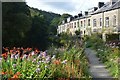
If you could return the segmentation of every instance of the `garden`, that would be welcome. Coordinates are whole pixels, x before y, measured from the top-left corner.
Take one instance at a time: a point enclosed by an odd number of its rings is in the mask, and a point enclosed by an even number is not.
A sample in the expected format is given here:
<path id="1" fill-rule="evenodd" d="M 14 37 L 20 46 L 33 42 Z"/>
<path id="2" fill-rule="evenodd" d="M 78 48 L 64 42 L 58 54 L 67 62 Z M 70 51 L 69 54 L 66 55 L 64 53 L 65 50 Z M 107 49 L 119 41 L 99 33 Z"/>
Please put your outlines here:
<path id="1" fill-rule="evenodd" d="M 3 52 L 1 56 L 3 57 L 0 60 L 1 63 L 2 61 L 2 69 L 1 71 L 2 79 L 8 79 L 21 78 L 19 79 L 28 78 L 39 78 L 43 79 L 48 78 L 46 79 L 53 78 L 59 79 L 64 78 L 76 78 L 81 79 L 79 78 L 84 78 L 87 80 L 91 77 L 88 71 L 88 62 L 86 58 L 84 53 L 84 49 L 83 47 L 79 47 L 74 44 L 70 45 L 66 45 L 59 48 L 55 48 L 54 46 L 50 47 L 49 49 L 44 51 L 40 51 L 39 49 L 35 48 L 22 48 L 24 47 L 18 48 L 14 47 L 14 48 L 3 47 Z M 70 40 L 68 39 L 63 39 L 62 37 L 62 41 L 59 41 L 65 44 L 69 44 Z"/>

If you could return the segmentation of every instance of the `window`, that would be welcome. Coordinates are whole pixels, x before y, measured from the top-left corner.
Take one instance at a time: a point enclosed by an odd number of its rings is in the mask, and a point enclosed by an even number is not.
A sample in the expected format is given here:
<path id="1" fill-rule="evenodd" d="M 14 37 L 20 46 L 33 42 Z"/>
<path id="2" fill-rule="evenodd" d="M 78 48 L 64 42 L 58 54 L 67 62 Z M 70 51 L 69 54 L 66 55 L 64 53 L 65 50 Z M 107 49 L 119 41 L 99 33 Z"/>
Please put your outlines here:
<path id="1" fill-rule="evenodd" d="M 85 36 L 85 32 L 84 30 L 84 34 Z"/>
<path id="2" fill-rule="evenodd" d="M 76 28 L 76 22 L 74 22 L 74 28 Z"/>
<path id="3" fill-rule="evenodd" d="M 83 27 L 83 22 L 81 20 L 81 27 Z"/>
<path id="4" fill-rule="evenodd" d="M 109 17 L 106 17 L 105 20 L 105 26 L 108 27 L 109 27 Z"/>
<path id="5" fill-rule="evenodd" d="M 79 27 L 79 20 L 77 23 L 77 27 Z"/>
<path id="6" fill-rule="evenodd" d="M 85 28 L 85 23 L 86 21 L 84 19 L 84 26 Z"/>
<path id="7" fill-rule="evenodd" d="M 102 26 L 102 18 L 100 18 L 100 26 Z"/>
<path id="8" fill-rule="evenodd" d="M 96 19 L 93 19 L 93 27 L 96 27 L 97 26 Z"/>
<path id="9" fill-rule="evenodd" d="M 88 26 L 90 26 L 90 19 L 88 19 Z"/>
<path id="10" fill-rule="evenodd" d="M 116 24 L 116 15 L 114 15 L 113 18 L 113 25 L 115 28 Z"/>
<path id="11" fill-rule="evenodd" d="M 73 27 L 73 22 L 72 24 L 72 29 Z"/>

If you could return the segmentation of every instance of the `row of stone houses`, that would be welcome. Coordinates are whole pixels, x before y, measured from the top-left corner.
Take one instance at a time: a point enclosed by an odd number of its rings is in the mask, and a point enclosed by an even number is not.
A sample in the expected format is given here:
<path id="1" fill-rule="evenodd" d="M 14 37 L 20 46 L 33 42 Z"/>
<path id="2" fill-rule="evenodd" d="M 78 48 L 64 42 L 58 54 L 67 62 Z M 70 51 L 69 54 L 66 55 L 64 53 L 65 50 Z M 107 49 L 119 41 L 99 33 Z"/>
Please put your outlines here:
<path id="1" fill-rule="evenodd" d="M 90 35 L 94 33 L 102 33 L 104 37 L 107 34 L 119 34 L 120 32 L 120 0 L 110 0 L 110 1 L 106 3 L 102 2 L 100 2 L 98 3 L 98 7 L 94 7 L 90 9 L 87 10 L 89 11 L 85 11 L 84 15 L 82 12 L 77 15 L 73 17 L 72 16 L 67 18 L 67 19 L 62 21 L 62 24 L 58 26 L 58 30 L 57 28 L 58 34 L 59 34 L 63 32 L 67 32 L 72 34 L 73 36 L 75 33 L 75 31 L 80 30 L 80 32 L 81 36 L 88 35 Z"/>

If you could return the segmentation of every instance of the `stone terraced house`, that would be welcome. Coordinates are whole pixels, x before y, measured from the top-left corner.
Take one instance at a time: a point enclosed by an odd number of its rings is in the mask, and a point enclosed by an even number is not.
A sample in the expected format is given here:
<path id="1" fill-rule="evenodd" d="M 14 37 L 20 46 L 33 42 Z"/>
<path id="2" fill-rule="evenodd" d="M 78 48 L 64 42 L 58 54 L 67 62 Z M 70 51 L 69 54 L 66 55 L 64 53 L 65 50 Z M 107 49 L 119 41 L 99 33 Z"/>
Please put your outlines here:
<path id="1" fill-rule="evenodd" d="M 103 38 L 104 40 L 106 39 L 106 35 L 109 34 L 116 34 L 118 35 L 119 33 L 119 40 L 120 38 L 120 0 L 110 0 L 110 1 L 106 3 L 102 2 L 100 2 L 98 3 L 98 7 L 94 7 L 87 10 L 89 11 L 85 11 L 84 14 L 82 12 L 77 15 L 73 17 L 70 17 L 63 21 L 61 25 L 59 25 L 57 30 L 59 35 L 60 33 L 64 32 L 67 32 L 73 34 L 71 35 L 75 35 L 75 31 L 78 31 L 79 29 L 81 36 L 90 35 L 94 33 L 102 33 Z"/>

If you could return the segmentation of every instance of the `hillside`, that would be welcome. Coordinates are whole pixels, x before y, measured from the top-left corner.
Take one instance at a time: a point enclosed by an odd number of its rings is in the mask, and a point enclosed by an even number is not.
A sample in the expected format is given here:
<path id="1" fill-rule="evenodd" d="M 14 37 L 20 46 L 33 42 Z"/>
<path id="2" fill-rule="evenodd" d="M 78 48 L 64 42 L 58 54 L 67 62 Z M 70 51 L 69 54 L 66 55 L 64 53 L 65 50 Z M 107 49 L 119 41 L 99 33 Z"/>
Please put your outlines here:
<path id="1" fill-rule="evenodd" d="M 25 47 L 29 46 L 30 47 L 35 47 L 43 49 L 46 49 L 52 43 L 50 39 L 49 38 L 54 36 L 55 35 L 57 34 L 57 27 L 60 22 L 65 18 L 66 18 L 65 14 L 61 15 L 50 12 L 45 11 L 36 9 L 37 8 L 32 8 L 27 5 L 23 1 L 22 3 L 16 2 L 13 2 L 9 3 L 3 3 L 2 6 L 2 14 L 3 14 L 2 18 L 3 22 L 2 31 L 2 39 L 3 41 L 2 46 L 14 47 L 14 46 L 18 47 L 22 46 Z M 49 35 L 54 35 L 52 36 Z"/>

